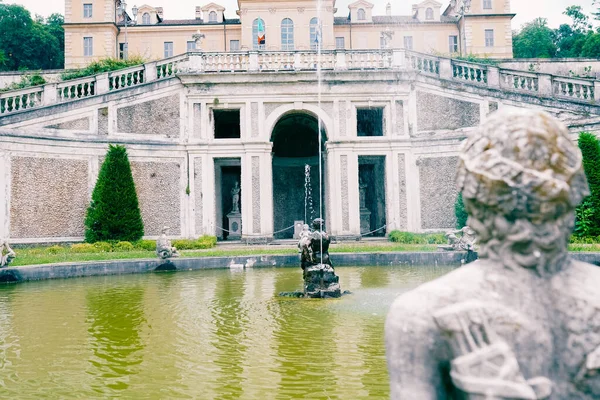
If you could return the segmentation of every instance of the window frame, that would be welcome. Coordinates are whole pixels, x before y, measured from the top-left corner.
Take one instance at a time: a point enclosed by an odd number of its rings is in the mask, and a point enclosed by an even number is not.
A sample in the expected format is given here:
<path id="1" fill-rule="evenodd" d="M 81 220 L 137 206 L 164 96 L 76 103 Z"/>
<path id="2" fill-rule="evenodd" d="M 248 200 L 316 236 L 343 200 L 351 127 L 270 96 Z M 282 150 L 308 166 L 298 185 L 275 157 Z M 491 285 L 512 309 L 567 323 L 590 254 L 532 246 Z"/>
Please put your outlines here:
<path id="1" fill-rule="evenodd" d="M 93 18 L 93 3 L 84 3 L 83 6 L 83 18 L 85 19 L 89 19 Z M 89 15 L 86 15 L 86 14 L 89 10 Z"/>
<path id="2" fill-rule="evenodd" d="M 286 16 L 281 22 L 281 51 L 291 51 L 295 50 L 294 35 L 294 23 L 292 19 Z"/>
<path id="3" fill-rule="evenodd" d="M 493 9 L 493 5 L 492 0 L 482 0 L 482 9 L 487 10 L 491 10 Z"/>
<path id="4" fill-rule="evenodd" d="M 150 13 L 146 12 L 142 14 L 142 24 L 145 25 L 150 25 L 151 23 L 151 17 Z"/>
<path id="5" fill-rule="evenodd" d="M 310 19 L 309 26 L 309 31 L 310 49 L 312 50 L 316 50 L 318 49 L 317 38 L 318 27 L 320 23 L 320 21 L 317 16 Z"/>
<path id="6" fill-rule="evenodd" d="M 343 37 L 337 37 L 335 38 L 335 42 L 336 50 L 344 50 L 345 48 L 345 37 L 341 36 Z M 340 42 L 341 40 L 341 46 L 339 46 Z"/>
<path id="7" fill-rule="evenodd" d="M 163 47 L 164 53 L 163 51 L 164 58 L 168 58 L 173 57 L 174 49 L 174 42 L 172 41 L 166 41 L 164 42 L 163 43 Z M 169 56 L 168 52 L 169 50 L 170 54 Z M 168 48 L 169 46 L 167 45 L 170 45 L 170 48 Z"/>
<path id="8" fill-rule="evenodd" d="M 494 47 L 495 46 L 494 29 L 485 29 L 484 32 L 485 47 L 487 48 L 490 47 Z M 491 33 L 491 37 L 488 37 L 488 34 Z"/>
<path id="9" fill-rule="evenodd" d="M 229 51 L 240 51 L 240 40 L 236 39 L 231 39 L 229 42 Z M 233 44 L 235 41 L 237 49 L 236 47 L 234 50 L 233 46 L 234 48 Z"/>
<path id="10" fill-rule="evenodd" d="M 367 20 L 366 16 L 366 12 L 365 9 L 361 8 L 360 7 L 357 11 L 357 20 L 360 21 L 365 21 Z"/>
<path id="11" fill-rule="evenodd" d="M 255 19 L 254 20 L 252 24 L 252 43 L 253 41 L 252 48 L 254 50 L 265 50 L 266 48 L 266 26 L 264 20 L 259 17 Z M 259 45 L 258 42 L 258 23 L 259 19 L 262 23 L 264 28 L 265 41 L 265 44 Z"/>
<path id="12" fill-rule="evenodd" d="M 93 57 L 93 37 L 83 37 L 83 53 L 84 57 Z"/>
<path id="13" fill-rule="evenodd" d="M 196 47 L 196 41 L 192 40 L 193 41 L 186 41 L 186 51 L 189 52 L 193 52 L 197 50 Z M 191 44 L 192 46 L 189 45 Z"/>
<path id="14" fill-rule="evenodd" d="M 404 36 L 403 39 L 404 49 L 407 50 L 412 51 L 413 49 L 414 42 L 413 41 L 413 36 L 411 35 L 407 36 Z M 407 46 L 407 44 L 408 43 L 411 45 Z"/>
<path id="15" fill-rule="evenodd" d="M 425 16 L 425 20 L 430 21 L 434 20 L 434 12 L 433 8 L 429 7 L 426 9 Z"/>
<path id="16" fill-rule="evenodd" d="M 217 12 L 213 10 L 209 12 L 208 21 L 210 23 L 218 23 L 218 16 Z"/>
<path id="17" fill-rule="evenodd" d="M 449 53 L 451 54 L 458 53 L 459 50 L 458 35 L 449 35 L 448 39 L 449 49 Z"/>

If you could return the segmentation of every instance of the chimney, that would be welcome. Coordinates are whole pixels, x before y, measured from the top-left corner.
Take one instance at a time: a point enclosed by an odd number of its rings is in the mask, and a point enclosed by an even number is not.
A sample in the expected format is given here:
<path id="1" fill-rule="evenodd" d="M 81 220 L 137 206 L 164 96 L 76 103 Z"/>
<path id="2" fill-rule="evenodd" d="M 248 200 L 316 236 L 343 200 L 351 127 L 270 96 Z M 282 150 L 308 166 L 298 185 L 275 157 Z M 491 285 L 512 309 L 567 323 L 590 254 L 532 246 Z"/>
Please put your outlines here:
<path id="1" fill-rule="evenodd" d="M 195 19 L 200 20 L 202 19 L 202 15 L 201 6 L 196 6 L 195 11 Z"/>
<path id="2" fill-rule="evenodd" d="M 391 16 L 392 14 L 392 9 L 391 4 L 389 1 L 386 6 L 386 14 L 387 16 Z"/>

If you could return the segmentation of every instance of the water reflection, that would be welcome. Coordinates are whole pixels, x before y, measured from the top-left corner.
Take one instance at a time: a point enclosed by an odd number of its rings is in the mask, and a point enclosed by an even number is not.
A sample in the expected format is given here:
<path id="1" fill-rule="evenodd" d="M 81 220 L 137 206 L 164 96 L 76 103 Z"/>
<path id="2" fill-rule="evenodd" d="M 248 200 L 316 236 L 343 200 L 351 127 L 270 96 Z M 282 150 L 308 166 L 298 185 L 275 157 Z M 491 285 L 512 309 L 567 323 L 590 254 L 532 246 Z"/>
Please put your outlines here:
<path id="1" fill-rule="evenodd" d="M 0 287 L 0 397 L 39 398 L 132 398 L 280 399 L 295 398 L 384 399 L 389 397 L 388 380 L 384 354 L 383 323 L 388 307 L 398 294 L 449 271 L 446 267 L 348 267 L 337 269 L 343 289 L 352 290 L 352 295 L 329 301 L 277 298 L 277 292 L 299 290 L 302 286 L 300 268 L 246 270 L 238 272 L 221 270 L 108 277 L 39 282 Z"/>

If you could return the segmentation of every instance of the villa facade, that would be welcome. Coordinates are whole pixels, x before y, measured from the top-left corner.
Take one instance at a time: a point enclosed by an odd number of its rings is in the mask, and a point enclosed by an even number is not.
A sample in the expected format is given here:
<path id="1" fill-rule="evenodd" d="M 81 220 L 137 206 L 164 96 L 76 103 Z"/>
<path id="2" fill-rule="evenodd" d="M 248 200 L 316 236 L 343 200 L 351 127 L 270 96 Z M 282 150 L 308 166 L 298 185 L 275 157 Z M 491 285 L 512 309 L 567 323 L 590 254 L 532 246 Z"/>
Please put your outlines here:
<path id="1" fill-rule="evenodd" d="M 235 18 L 229 18 L 224 7 L 214 3 L 196 7 L 193 19 L 167 19 L 163 8 L 144 4 L 136 8 L 136 15 L 119 13 L 120 0 L 65 0 L 65 68 L 80 68 L 95 60 L 107 57 L 124 57 L 127 47 L 129 56 L 138 55 L 149 60 L 167 58 L 192 51 L 221 52 L 252 51 L 305 51 L 316 50 L 317 46 L 326 51 L 371 50 L 385 48 L 397 48 L 440 55 L 470 54 L 498 58 L 512 58 L 512 38 L 510 0 L 472 0 L 470 8 L 465 12 L 461 12 L 461 2 L 441 3 L 434 0 L 427 0 L 412 6 L 411 15 L 394 15 L 392 3 L 387 4 L 386 15 L 373 15 L 373 4 L 363 0 L 352 3 L 344 17 L 336 17 L 336 0 L 322 0 L 320 9 L 316 0 L 239 0 Z M 199 33 L 204 36 L 199 47 L 193 36 Z"/>

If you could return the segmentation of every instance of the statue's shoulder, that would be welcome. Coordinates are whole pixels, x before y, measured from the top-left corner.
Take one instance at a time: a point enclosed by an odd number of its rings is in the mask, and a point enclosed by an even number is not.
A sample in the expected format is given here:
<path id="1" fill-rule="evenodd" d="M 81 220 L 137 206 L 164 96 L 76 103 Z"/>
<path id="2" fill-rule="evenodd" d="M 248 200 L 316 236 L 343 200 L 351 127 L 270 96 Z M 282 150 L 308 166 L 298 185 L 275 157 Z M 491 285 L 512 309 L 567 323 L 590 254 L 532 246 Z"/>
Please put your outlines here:
<path id="1" fill-rule="evenodd" d="M 552 278 L 552 287 L 560 294 L 567 294 L 589 302 L 600 308 L 600 296 L 598 296 L 598 288 L 600 288 L 600 267 L 595 265 L 580 261 L 575 260 L 571 260 L 569 268 L 566 268 L 561 272 Z"/>

